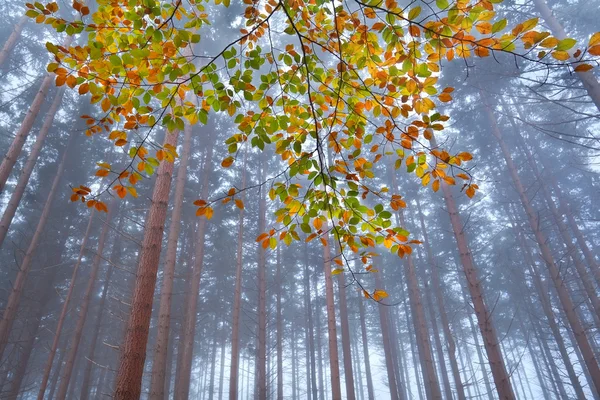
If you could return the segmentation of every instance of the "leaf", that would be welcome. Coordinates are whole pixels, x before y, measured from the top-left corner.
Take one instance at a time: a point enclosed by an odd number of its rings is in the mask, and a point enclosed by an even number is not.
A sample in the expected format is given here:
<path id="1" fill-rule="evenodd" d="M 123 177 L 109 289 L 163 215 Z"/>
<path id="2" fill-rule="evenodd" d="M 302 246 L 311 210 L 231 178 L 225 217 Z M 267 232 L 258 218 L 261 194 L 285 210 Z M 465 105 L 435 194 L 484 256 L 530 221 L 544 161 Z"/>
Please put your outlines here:
<path id="1" fill-rule="evenodd" d="M 595 56 L 600 56 L 600 45 L 596 45 L 594 46 L 593 46 L 588 49 L 588 53 Z"/>
<path id="2" fill-rule="evenodd" d="M 492 27 L 492 33 L 496 33 L 502 31 L 507 25 L 507 21 L 505 18 L 494 23 Z"/>
<path id="3" fill-rule="evenodd" d="M 115 190 L 118 196 L 122 199 L 127 196 L 127 191 L 125 187 L 121 185 L 117 185 L 113 187 L 113 190 Z"/>
<path id="4" fill-rule="evenodd" d="M 230 167 L 233 163 L 234 159 L 233 157 L 228 157 L 224 159 L 221 164 L 224 168 L 226 168 Z"/>
<path id="5" fill-rule="evenodd" d="M 390 296 L 388 294 L 385 290 L 380 289 L 376 289 L 373 294 L 373 296 L 372 296 L 375 301 L 380 301 Z"/>
<path id="6" fill-rule="evenodd" d="M 331 275 L 338 275 L 344 272 L 344 269 L 342 268 L 336 268 L 331 271 Z"/>
<path id="7" fill-rule="evenodd" d="M 576 44 L 576 40 L 570 38 L 566 38 L 564 39 L 559 41 L 556 47 L 557 52 L 558 51 L 565 51 L 569 50 Z"/>
<path id="8" fill-rule="evenodd" d="M 132 197 L 136 198 L 138 197 L 137 190 L 133 187 L 129 186 L 128 185 L 127 190 L 130 194 Z"/>
<path id="9" fill-rule="evenodd" d="M 574 69 L 575 72 L 584 72 L 589 71 L 593 69 L 593 66 L 589 64 L 578 64 Z"/>
<path id="10" fill-rule="evenodd" d="M 411 20 L 413 20 L 420 15 L 421 11 L 421 7 L 419 6 L 415 6 L 417 7 L 412 8 L 409 13 L 408 15 L 408 19 Z"/>
<path id="11" fill-rule="evenodd" d="M 96 171 L 95 176 L 101 177 L 105 177 L 109 175 L 109 171 L 105 169 L 100 169 Z"/>
<path id="12" fill-rule="evenodd" d="M 589 41 L 588 46 L 591 47 L 598 45 L 600 45 L 600 32 L 595 32 L 591 37 Z"/>
<path id="13" fill-rule="evenodd" d="M 242 200 L 240 199 L 235 199 L 235 203 L 238 208 L 240 209 L 244 209 L 244 204 Z"/>

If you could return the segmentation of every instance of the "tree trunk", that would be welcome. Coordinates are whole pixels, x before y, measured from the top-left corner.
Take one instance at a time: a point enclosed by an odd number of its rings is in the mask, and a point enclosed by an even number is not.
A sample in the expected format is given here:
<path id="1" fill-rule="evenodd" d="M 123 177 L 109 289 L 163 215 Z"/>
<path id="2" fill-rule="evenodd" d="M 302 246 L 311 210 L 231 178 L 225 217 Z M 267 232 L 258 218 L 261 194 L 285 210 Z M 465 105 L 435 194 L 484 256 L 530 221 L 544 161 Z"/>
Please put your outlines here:
<path id="1" fill-rule="evenodd" d="M 332 277 L 331 272 L 331 254 L 329 242 L 326 238 L 327 242 L 323 247 L 323 263 L 325 279 L 326 306 L 328 333 L 329 355 L 331 390 L 332 400 L 341 400 L 340 371 L 339 366 L 339 362 L 336 325 L 335 306 Z M 328 228 L 325 223 L 322 230 L 328 233 Z"/>
<path id="2" fill-rule="evenodd" d="M 152 197 L 152 203 L 146 219 L 143 242 L 140 253 L 128 325 L 123 344 L 121 348 L 121 353 L 114 396 L 115 400 L 136 400 L 140 398 L 142 380 L 151 315 L 153 299 L 162 244 L 163 234 L 174 167 L 173 163 L 164 162 L 159 166 Z M 176 147 L 179 131 L 167 133 L 165 143 Z"/>
<path id="3" fill-rule="evenodd" d="M 456 358 L 456 347 L 453 335 L 450 329 L 450 323 L 445 309 L 443 291 L 440 280 L 437 263 L 435 261 L 429 240 L 419 199 L 417 197 L 416 201 L 419 218 L 429 265 L 433 288 L 445 338 L 447 350 L 452 372 L 457 394 L 459 400 L 466 400 L 463 384 L 460 376 L 460 372 Z"/>
<path id="4" fill-rule="evenodd" d="M 545 21 L 555 37 L 560 40 L 567 38 L 567 35 L 563 27 L 557 19 L 553 15 L 545 0 L 534 0 L 534 3 L 540 14 Z M 592 71 L 576 71 L 575 73 L 579 78 L 588 94 L 600 112 L 600 84 Z"/>
<path id="5" fill-rule="evenodd" d="M 321 340 L 322 336 L 321 321 L 321 314 L 320 312 L 321 308 L 319 304 L 319 294 L 317 282 L 317 276 L 315 273 L 313 276 L 313 281 L 315 297 L 316 309 L 316 319 L 315 317 L 316 325 L 317 351 L 318 360 L 318 372 L 319 400 L 324 400 L 325 396 L 325 383 L 323 363 L 322 350 L 322 344 Z"/>
<path id="6" fill-rule="evenodd" d="M 281 303 L 281 291 L 282 287 L 281 270 L 280 248 L 277 246 L 276 255 L 277 253 L 276 268 L 276 283 L 277 287 L 276 312 L 277 316 L 276 325 L 276 330 L 277 366 L 276 378 L 277 380 L 277 400 L 283 400 L 283 327 Z"/>
<path id="7" fill-rule="evenodd" d="M 311 296 L 310 279 L 309 272 L 308 249 L 306 241 L 304 244 L 304 288 L 303 292 L 304 292 L 306 316 L 308 325 L 308 346 L 310 350 L 310 362 L 311 380 L 312 400 L 318 400 L 318 394 L 316 374 L 315 345 L 314 340 L 314 333 Z"/>
<path id="8" fill-rule="evenodd" d="M 118 206 L 115 199 L 112 203 L 101 233 L 99 238 L 97 250 L 93 260 L 87 287 L 80 304 L 80 311 L 76 327 L 72 339 L 69 343 L 69 354 L 64 369 L 64 373 L 58 390 L 57 397 L 58 400 L 63 400 L 66 398 L 71 377 L 77 356 L 78 350 L 82 335 L 93 290 L 96 283 L 98 273 L 103 257 L 103 253 L 110 225 L 110 222 Z"/>
<path id="9" fill-rule="evenodd" d="M 15 187 L 12 192 L 11 197 L 7 205 L 0 221 L 0 246 L 2 246 L 28 183 L 42 148 L 55 116 L 61 104 L 65 89 L 64 86 L 58 89 L 55 97 L 45 117 L 43 124 L 33 145 L 30 153 L 20 173 Z"/>
<path id="10" fill-rule="evenodd" d="M 53 82 L 53 74 L 48 73 L 43 79 L 39 89 L 20 126 L 0 166 L 0 193 L 4 192 L 5 185 L 21 152 L 23 146 L 29 134 L 39 112 L 46 99 L 49 88 Z M 68 48 L 72 41 L 73 36 L 68 36 L 65 40 L 63 47 Z"/>
<path id="11" fill-rule="evenodd" d="M 239 349 L 240 345 L 240 321 L 241 307 L 242 285 L 243 259 L 243 242 L 244 220 L 244 210 L 243 208 L 239 210 L 238 232 L 237 241 L 236 268 L 233 311 L 232 314 L 232 333 L 231 356 L 229 383 L 229 400 L 238 400 L 239 363 L 240 353 Z M 242 170 L 242 184 L 241 189 L 245 191 L 246 185 L 246 167 L 247 153 L 244 156 L 244 162 Z M 242 202 L 244 199 L 244 191 L 241 195 Z"/>
<path id="12" fill-rule="evenodd" d="M 522 204 L 526 212 L 532 230 L 536 238 L 543 259 L 549 271 L 550 276 L 553 281 L 560 299 L 562 306 L 583 356 L 591 376 L 593 380 L 596 392 L 600 392 L 600 369 L 580 321 L 575 311 L 575 306 L 560 275 L 560 271 L 555 262 L 547 243 L 547 239 L 539 227 L 539 223 L 538 218 L 526 195 L 510 153 L 506 144 L 503 139 L 501 131 L 497 125 L 496 120 L 489 105 L 484 102 L 484 107 L 492 128 L 491 133 L 496 137 L 507 165 L 508 170 L 518 193 Z"/>
<path id="13" fill-rule="evenodd" d="M 403 400 L 403 394 L 398 389 L 394 369 L 392 357 L 390 335 L 390 329 L 387 310 L 385 305 L 379 304 L 377 306 L 379 312 L 381 331 L 382 336 L 386 368 L 391 400 Z M 379 266 L 378 271 L 375 275 L 375 282 L 377 289 L 385 290 L 381 277 L 382 271 L 381 266 Z"/>
<path id="14" fill-rule="evenodd" d="M 177 250 L 181 225 L 183 203 L 187 172 L 192 143 L 192 127 L 187 123 L 184 128 L 184 141 L 176 178 L 175 191 L 167 244 L 165 262 L 160 294 L 157 335 L 154 350 L 150 388 L 149 400 L 165 400 L 165 376 L 171 319 L 171 308 L 173 292 L 173 285 L 177 256 Z"/>
<path id="15" fill-rule="evenodd" d="M 112 248 L 111 255 L 109 258 L 109 263 L 104 281 L 103 289 L 98 306 L 99 308 L 96 318 L 96 322 L 93 331 L 89 354 L 87 358 L 82 383 L 80 400 L 88 400 L 90 395 L 91 390 L 90 386 L 92 371 L 95 361 L 95 357 L 98 338 L 101 330 L 103 315 L 104 315 L 106 300 L 111 279 L 114 270 L 113 263 L 120 262 L 122 247 L 118 232 L 122 230 L 124 219 L 125 218 L 121 217 L 117 229 L 117 233 L 114 238 Z M 112 207 L 118 207 L 116 203 Z"/>
<path id="16" fill-rule="evenodd" d="M 33 236 L 22 260 L 7 301 L 6 300 L 4 311 L 0 325 L 0 360 L 8 343 L 10 333 L 19 305 L 24 286 L 30 269 L 33 258 L 39 244 L 47 221 L 51 211 L 53 201 L 55 196 L 66 165 L 66 161 L 73 141 L 76 135 L 71 132 L 53 180 L 50 191 L 47 196 L 42 212 L 40 216 Z"/>
<path id="17" fill-rule="evenodd" d="M 266 292 L 267 288 L 266 279 L 266 250 L 260 243 L 258 246 L 258 266 L 257 270 L 258 274 L 258 326 L 256 367 L 257 379 L 257 392 L 258 400 L 266 400 L 268 395 L 267 386 L 266 363 L 267 318 L 266 299 Z M 265 232 L 266 226 L 266 197 L 262 188 L 259 193 L 258 228 L 259 234 Z M 264 172 L 264 160 L 261 156 L 261 171 L 259 175 L 259 180 L 262 180 Z"/>
<path id="18" fill-rule="evenodd" d="M 0 66 L 1 68 L 6 61 L 10 53 L 15 46 L 21 34 L 24 25 L 29 18 L 26 15 L 21 16 L 10 35 L 6 41 L 3 47 L 0 51 Z"/>
<path id="19" fill-rule="evenodd" d="M 458 209 L 451 192 L 451 188 L 442 182 L 441 186 L 444 198 L 459 252 L 460 259 L 466 279 L 475 314 L 476 314 L 480 331 L 482 335 L 486 352 L 498 395 L 501 400 L 514 400 L 515 396 L 511 384 L 500 349 L 496 332 L 492 320 L 492 316 L 485 303 L 483 294 L 476 267 L 475 267 L 464 230 L 464 226 L 461 220 Z M 430 141 L 433 148 L 438 147 L 434 137 Z"/>
<path id="20" fill-rule="evenodd" d="M 38 393 L 37 400 L 43 400 L 47 386 L 54 359 L 59 342 L 64 322 L 68 312 L 70 303 L 84 251 L 85 251 L 95 213 L 93 209 L 90 212 L 88 224 L 81 243 L 79 255 L 75 264 L 73 270 L 67 293 L 64 299 L 60 315 L 55 329 L 53 341 L 51 346 Z"/>
<path id="21" fill-rule="evenodd" d="M 197 306 L 205 251 L 205 238 L 207 227 L 207 217 L 201 217 L 198 223 L 197 240 L 195 251 L 195 255 L 187 299 L 185 306 L 185 311 L 182 329 L 182 336 L 179 344 L 178 351 L 183 354 L 180 366 L 178 366 L 175 387 L 175 398 L 178 400 L 187 400 L 189 396 L 189 392 L 195 334 Z M 201 196 L 202 199 L 207 199 L 209 191 L 209 184 L 210 174 L 213 169 L 212 161 L 214 136 L 210 135 L 207 139 L 206 158 L 204 165 L 203 178 Z"/>
<path id="22" fill-rule="evenodd" d="M 350 331 L 349 326 L 346 293 L 346 285 L 344 273 L 338 274 L 338 293 L 339 299 L 340 319 L 343 355 L 344 373 L 346 392 L 346 399 L 351 400 L 356 400 L 356 397 L 354 387 L 354 379 L 352 365 L 352 358 L 350 344 Z"/>
<path id="23" fill-rule="evenodd" d="M 219 385 L 219 390 L 218 388 L 219 396 L 219 400 L 222 400 L 223 396 L 223 392 L 224 372 L 225 354 L 226 342 L 226 336 L 223 332 L 221 339 L 220 358 L 220 362 Z"/>

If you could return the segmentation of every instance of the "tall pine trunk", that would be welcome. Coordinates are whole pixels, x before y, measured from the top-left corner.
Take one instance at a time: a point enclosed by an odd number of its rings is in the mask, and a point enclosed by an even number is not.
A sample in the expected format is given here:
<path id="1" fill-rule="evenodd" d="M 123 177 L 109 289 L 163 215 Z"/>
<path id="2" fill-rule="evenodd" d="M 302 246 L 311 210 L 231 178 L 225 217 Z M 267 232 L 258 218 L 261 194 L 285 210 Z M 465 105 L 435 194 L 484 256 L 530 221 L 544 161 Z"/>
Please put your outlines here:
<path id="1" fill-rule="evenodd" d="M 1 68 L 6 61 L 10 53 L 15 46 L 21 34 L 24 25 L 29 18 L 24 15 L 19 18 L 18 23 L 14 26 L 13 30 L 6 41 L 4 45 L 0 51 L 0 66 Z"/>
<path id="2" fill-rule="evenodd" d="M 165 400 L 165 375 L 171 323 L 171 308 L 173 292 L 173 286 L 177 256 L 177 250 L 181 225 L 181 220 L 187 171 L 192 142 L 192 127 L 187 123 L 184 128 L 184 140 L 177 174 L 171 219 L 166 250 L 166 255 L 163 276 L 161 284 L 157 334 L 154 350 L 149 398 L 151 400 Z"/>
<path id="3" fill-rule="evenodd" d="M 133 294 L 129 319 L 121 351 L 114 396 L 115 400 L 136 400 L 140 398 L 141 388 L 152 309 L 153 299 L 162 244 L 163 234 L 165 224 L 174 165 L 169 162 L 163 162 L 158 170 L 152 197 L 152 203 L 145 222 L 144 236 L 141 249 Z M 179 131 L 166 133 L 165 144 L 176 146 L 179 133 Z"/>
<path id="4" fill-rule="evenodd" d="M 501 400 L 514 400 L 515 396 L 513 390 L 501 351 L 495 328 L 492 321 L 492 316 L 485 303 L 483 292 L 477 270 L 474 264 L 457 206 L 451 192 L 451 188 L 442 182 L 441 186 L 443 195 L 457 245 L 460 259 L 467 282 L 467 285 L 482 337 L 483 337 L 484 345 L 498 395 Z M 438 147 L 434 138 L 432 138 L 431 143 L 434 148 Z"/>
<path id="5" fill-rule="evenodd" d="M 178 366 L 177 371 L 175 387 L 175 398 L 179 400 L 187 400 L 189 396 L 190 381 L 193 356 L 193 351 L 195 335 L 197 306 L 205 251 L 205 238 L 207 227 L 207 217 L 201 217 L 198 223 L 197 240 L 195 251 L 195 256 L 191 274 L 189 289 L 186 303 L 181 335 L 178 351 L 182 354 L 181 364 Z M 214 134 L 209 134 L 207 138 L 206 158 L 204 164 L 201 198 L 205 200 L 208 196 L 211 171 L 213 170 L 212 159 L 213 151 L 213 147 L 215 139 Z"/>
<path id="6" fill-rule="evenodd" d="M 256 359 L 257 367 L 256 371 L 257 375 L 257 390 L 258 400 L 266 400 L 268 394 L 266 362 L 267 330 L 267 319 L 266 296 L 267 285 L 266 282 L 266 249 L 259 243 L 258 250 L 258 265 L 257 269 L 258 277 L 258 310 L 257 355 Z M 262 188 L 259 193 L 258 230 L 259 234 L 265 232 L 266 226 L 266 197 Z M 262 182 L 264 173 L 264 158 L 261 161 L 261 170 L 259 178 Z"/>
<path id="7" fill-rule="evenodd" d="M 239 213 L 236 258 L 236 269 L 234 295 L 234 300 L 232 316 L 232 332 L 231 355 L 229 382 L 229 400 L 238 400 L 238 392 L 240 348 L 240 321 L 241 307 L 242 285 L 243 259 L 243 243 L 244 221 L 244 209 L 240 207 Z M 244 156 L 244 164 L 242 170 L 242 184 L 241 189 L 245 191 L 246 185 L 246 169 L 247 153 Z M 244 192 L 242 192 L 241 199 L 244 200 Z"/>
<path id="8" fill-rule="evenodd" d="M 456 357 L 456 345 L 450 327 L 449 319 L 446 312 L 446 308 L 444 302 L 444 295 L 438 271 L 438 266 L 434 258 L 426 228 L 420 202 L 417 196 L 417 208 L 419 215 L 420 224 L 428 259 L 430 273 L 437 306 L 440 316 L 449 359 L 458 399 L 459 400 L 466 400 L 464 389 Z"/>

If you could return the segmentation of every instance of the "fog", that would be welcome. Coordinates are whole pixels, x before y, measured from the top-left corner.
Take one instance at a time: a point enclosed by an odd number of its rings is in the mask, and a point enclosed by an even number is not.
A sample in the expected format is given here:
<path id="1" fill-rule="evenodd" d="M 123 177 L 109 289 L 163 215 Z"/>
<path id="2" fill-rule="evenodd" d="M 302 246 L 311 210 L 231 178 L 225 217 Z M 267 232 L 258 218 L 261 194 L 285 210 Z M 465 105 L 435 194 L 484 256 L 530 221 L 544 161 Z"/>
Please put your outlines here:
<path id="1" fill-rule="evenodd" d="M 378 85 L 362 97 L 339 90 L 339 111 L 330 87 L 370 80 L 374 61 L 354 60 L 348 46 L 343 53 L 356 75 L 347 72 L 332 51 L 344 41 L 363 40 L 331 29 L 319 48 L 319 29 L 294 32 L 289 21 L 306 19 L 293 4 L 334 15 L 349 26 L 369 13 L 361 2 L 232 1 L 227 9 L 219 2 L 172 2 L 183 9 L 183 16 L 164 20 L 181 30 L 194 11 L 206 14 L 207 22 L 196 29 L 201 41 L 177 49 L 178 67 L 194 65 L 181 74 L 146 80 L 138 87 L 155 92 L 149 102 L 137 93 L 135 112 L 150 106 L 152 118 L 174 117 L 183 105 L 198 113 L 176 126 L 146 125 L 138 118 L 132 129 L 123 127 L 129 119 L 114 117 L 121 89 L 135 86 L 123 66 L 113 104 L 80 82 L 58 86 L 47 42 L 69 47 L 66 34 L 23 14 L 30 9 L 20 0 L 0 1 L 0 183 L 0 399 L 167 399 L 250 400 L 600 399 L 600 88 L 597 60 L 588 41 L 600 27 L 600 3 L 582 0 L 508 0 L 496 5 L 495 21 L 506 17 L 508 28 L 538 16 L 541 30 L 576 39 L 578 44 L 564 52 L 569 60 L 589 60 L 589 71 L 527 48 L 515 38 L 515 48 L 481 57 L 417 55 L 423 63 L 439 64 L 439 71 L 416 73 L 396 62 L 401 77 L 436 77 L 438 90 L 422 97 L 435 100 L 435 111 L 375 115 L 369 107 L 383 106 L 374 93 L 399 91 L 395 101 L 417 98 L 405 81 Z M 391 232 L 411 245 L 407 251 L 387 238 L 351 241 L 348 225 L 367 231 L 367 220 L 343 214 L 351 196 L 368 208 L 398 229 Z M 437 112 L 450 118 L 409 147 L 382 137 L 387 120 L 398 124 L 388 132 L 408 132 L 413 121 Z M 430 162 L 432 148 L 463 155 L 463 163 L 442 166 L 450 180 L 413 171 Z M 423 8 L 419 26 L 441 19 L 451 1 L 402 0 L 399 9 Z M 277 9 L 255 42 L 238 39 L 256 23 L 250 3 Z M 171 1 L 86 1 L 92 15 L 101 7 L 163 7 Z M 56 16 L 69 21 L 80 18 L 70 2 L 59 1 Z M 175 81 L 192 88 L 171 103 L 164 99 Z M 358 98 L 370 113 L 365 123 L 350 117 Z M 89 31 L 73 36 L 71 50 L 90 44 Z M 297 173 L 294 157 L 304 157 L 313 169 Z M 117 128 L 127 133 L 125 146 L 108 135 Z M 312 204 L 322 204 L 321 219 L 308 219 Z M 318 79 L 337 67 L 341 81 Z M 106 48 L 120 57 L 139 44 L 122 51 L 115 43 Z M 208 81 L 193 80 L 194 72 L 207 70 Z M 399 151 L 426 160 L 412 165 Z M 250 52 L 255 44 L 274 58 Z M 310 65 L 312 81 L 299 81 Z M 438 95 L 449 86 L 452 102 Z M 138 153 L 141 145 L 150 150 L 149 159 Z M 323 186 L 325 197 L 309 196 Z M 308 18 L 305 25 L 315 27 L 320 21 Z M 353 23 L 347 15 L 362 12 Z M 406 30 L 398 40 L 411 41 Z M 366 2 L 380 13 L 378 2 Z M 314 54 L 317 61 L 300 62 Z"/>

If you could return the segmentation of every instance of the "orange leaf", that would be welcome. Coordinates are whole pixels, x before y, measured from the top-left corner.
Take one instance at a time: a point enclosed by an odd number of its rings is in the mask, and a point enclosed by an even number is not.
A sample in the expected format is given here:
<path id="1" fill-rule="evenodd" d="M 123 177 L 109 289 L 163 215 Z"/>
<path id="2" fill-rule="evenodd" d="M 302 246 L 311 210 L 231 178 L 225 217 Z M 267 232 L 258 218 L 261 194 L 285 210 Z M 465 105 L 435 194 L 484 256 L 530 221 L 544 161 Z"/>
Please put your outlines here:
<path id="1" fill-rule="evenodd" d="M 113 189 L 115 190 L 118 196 L 122 199 L 126 196 L 127 192 L 126 188 L 121 185 L 115 185 Z"/>

